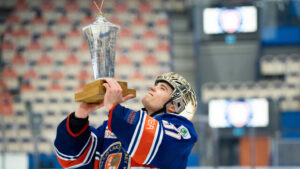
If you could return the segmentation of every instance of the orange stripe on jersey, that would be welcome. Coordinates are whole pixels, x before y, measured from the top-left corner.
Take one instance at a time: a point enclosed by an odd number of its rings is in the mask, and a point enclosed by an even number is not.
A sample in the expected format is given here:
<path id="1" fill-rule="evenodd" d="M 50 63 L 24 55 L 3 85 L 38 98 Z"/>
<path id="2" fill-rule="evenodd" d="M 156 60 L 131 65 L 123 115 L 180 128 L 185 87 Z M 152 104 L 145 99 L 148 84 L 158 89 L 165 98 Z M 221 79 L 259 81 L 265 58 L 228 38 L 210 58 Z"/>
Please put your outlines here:
<path id="1" fill-rule="evenodd" d="M 141 139 L 140 140 L 138 147 L 132 158 L 138 163 L 143 164 L 143 163 L 146 159 L 148 154 L 149 153 L 155 137 L 155 133 L 158 128 L 157 129 L 158 123 L 158 121 L 148 115 L 147 114 L 144 127 Z"/>
<path id="2" fill-rule="evenodd" d="M 96 159 L 94 165 L 94 169 L 99 169 L 100 168 L 99 165 L 99 161 L 100 160 Z"/>
<path id="3" fill-rule="evenodd" d="M 57 154 L 57 158 L 60 164 L 63 168 L 68 168 L 79 164 L 82 163 L 85 159 L 92 145 L 92 141 L 93 139 L 91 138 L 89 145 L 82 155 L 78 158 L 75 160 L 67 160 L 61 159 Z"/>

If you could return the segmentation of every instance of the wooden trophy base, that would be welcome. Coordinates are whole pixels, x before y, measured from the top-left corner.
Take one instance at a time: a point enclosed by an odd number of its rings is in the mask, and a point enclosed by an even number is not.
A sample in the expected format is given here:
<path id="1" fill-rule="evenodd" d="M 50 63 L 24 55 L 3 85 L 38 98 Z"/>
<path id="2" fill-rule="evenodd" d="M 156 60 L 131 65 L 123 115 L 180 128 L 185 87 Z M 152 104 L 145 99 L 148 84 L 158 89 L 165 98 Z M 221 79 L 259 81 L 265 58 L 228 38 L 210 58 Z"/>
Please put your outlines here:
<path id="1" fill-rule="evenodd" d="M 83 86 L 83 90 L 80 92 L 75 93 L 75 101 L 77 102 L 94 103 L 98 103 L 104 99 L 104 95 L 106 91 L 105 87 L 103 86 L 104 80 L 100 79 L 95 81 L 94 81 L 87 84 Z M 136 96 L 136 90 L 134 89 L 128 89 L 127 86 L 127 82 L 118 81 L 118 82 L 123 90 L 123 96 L 125 96 L 129 94 L 133 94 L 135 98 Z"/>

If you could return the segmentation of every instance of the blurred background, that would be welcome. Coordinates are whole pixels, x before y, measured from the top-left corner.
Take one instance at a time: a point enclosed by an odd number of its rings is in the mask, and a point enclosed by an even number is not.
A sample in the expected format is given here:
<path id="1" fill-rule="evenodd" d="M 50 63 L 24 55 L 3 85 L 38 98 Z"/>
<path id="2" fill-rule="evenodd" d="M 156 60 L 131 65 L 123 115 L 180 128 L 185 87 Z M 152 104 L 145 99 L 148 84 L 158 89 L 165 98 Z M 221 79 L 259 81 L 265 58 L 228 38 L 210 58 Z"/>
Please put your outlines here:
<path id="1" fill-rule="evenodd" d="M 273 168 L 300 168 L 300 0 L 148 0 L 105 0 L 102 11 L 109 21 L 120 26 L 116 55 L 116 78 L 129 82 L 129 87 L 137 89 L 137 97 L 125 104 L 133 109 L 141 108 L 140 100 L 153 84 L 155 77 L 163 72 L 174 71 L 186 77 L 192 84 L 196 92 L 199 105 L 193 121 L 199 136 L 198 141 L 189 157 L 188 168 Z M 0 66 L 0 169 L 18 169 L 61 168 L 56 159 L 53 146 L 57 125 L 71 112 L 75 110 L 77 105 L 74 101 L 74 93 L 79 91 L 85 83 L 93 81 L 93 77 L 88 46 L 82 35 L 83 26 L 93 23 L 99 12 L 91 0 L 0 0 Z M 90 124 L 97 128 L 107 118 L 103 109 L 89 116 Z M 101 2 L 97 0 L 99 7 Z"/>

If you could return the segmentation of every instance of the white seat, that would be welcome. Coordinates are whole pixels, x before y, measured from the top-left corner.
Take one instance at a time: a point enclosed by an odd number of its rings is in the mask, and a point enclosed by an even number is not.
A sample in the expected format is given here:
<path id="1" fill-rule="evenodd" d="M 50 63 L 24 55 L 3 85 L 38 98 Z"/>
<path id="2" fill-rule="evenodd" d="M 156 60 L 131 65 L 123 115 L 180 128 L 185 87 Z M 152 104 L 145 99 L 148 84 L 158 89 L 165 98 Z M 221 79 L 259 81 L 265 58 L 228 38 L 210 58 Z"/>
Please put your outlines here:
<path id="1" fill-rule="evenodd" d="M 72 24 L 67 24 L 63 23 L 61 24 L 57 24 L 53 25 L 53 31 L 57 33 L 58 34 L 67 34 L 71 29 Z"/>
<path id="2" fill-rule="evenodd" d="M 163 63 L 169 63 L 171 59 L 170 58 L 170 53 L 167 51 L 155 51 L 154 55 L 158 61 L 158 62 Z"/>
<path id="3" fill-rule="evenodd" d="M 6 77 L 5 82 L 9 90 L 15 90 L 19 88 L 19 83 L 17 78 L 7 78 Z"/>
<path id="4" fill-rule="evenodd" d="M 10 152 L 15 152 L 20 151 L 20 145 L 17 140 L 16 138 L 14 141 L 7 141 L 6 144 L 6 150 Z"/>
<path id="5" fill-rule="evenodd" d="M 80 21 L 85 17 L 85 13 L 77 11 L 72 12 L 74 11 L 70 11 L 67 13 L 67 17 L 71 19 L 73 21 L 77 20 Z M 87 4 L 89 3 L 87 2 L 86 2 Z"/>
<path id="6" fill-rule="evenodd" d="M 70 46 L 68 47 L 75 48 L 79 48 L 83 41 L 83 38 L 81 37 L 67 37 L 66 39 L 66 43 Z"/>
<path id="7" fill-rule="evenodd" d="M 32 133 L 30 129 L 31 128 L 25 128 L 23 129 L 19 129 L 19 134 L 17 135 L 21 138 L 31 138 L 32 137 Z"/>
<path id="8" fill-rule="evenodd" d="M 54 46 L 57 41 L 57 37 L 41 37 L 41 43 L 44 48 L 47 47 L 54 47 Z"/>
<path id="9" fill-rule="evenodd" d="M 24 56 L 26 57 L 28 61 L 36 61 L 36 63 L 41 56 L 42 52 L 42 50 L 29 50 L 31 49 L 27 50 L 24 52 Z"/>
<path id="10" fill-rule="evenodd" d="M 48 103 L 40 103 L 36 104 L 32 104 L 32 109 L 34 113 L 42 114 L 42 115 L 46 114 L 47 106 L 48 108 Z"/>
<path id="11" fill-rule="evenodd" d="M 15 52 L 14 50 L 3 50 L 2 53 L 2 58 L 4 62 L 9 63 L 10 63 L 14 56 Z"/>
<path id="12" fill-rule="evenodd" d="M 46 10 L 48 11 L 43 11 L 43 16 L 47 21 L 54 20 L 55 21 L 59 19 L 60 18 L 62 14 L 59 12 L 58 12 L 51 10 Z"/>
<path id="13" fill-rule="evenodd" d="M 15 122 L 17 122 L 19 124 L 24 124 L 29 123 L 29 118 L 27 114 L 23 114 L 25 115 L 15 116 Z"/>
<path id="14" fill-rule="evenodd" d="M 64 62 L 67 57 L 69 53 L 69 51 L 67 50 L 57 50 L 53 49 L 50 53 L 49 51 L 49 55 L 52 56 L 54 61 L 59 62 Z"/>
<path id="15" fill-rule="evenodd" d="M 29 137 L 25 139 L 23 138 L 20 145 L 21 145 L 20 148 L 21 151 L 24 151 L 29 153 L 33 153 L 34 151 L 34 144 L 32 140 L 32 137 Z"/>
<path id="16" fill-rule="evenodd" d="M 22 91 L 21 95 L 21 99 L 23 102 L 30 101 L 34 101 L 35 97 L 35 91 L 29 90 L 31 91 L 27 90 L 26 91 Z"/>
<path id="17" fill-rule="evenodd" d="M 131 37 L 126 38 L 128 37 L 120 37 L 117 42 L 118 42 L 119 46 L 122 48 L 130 48 L 134 43 L 134 39 Z"/>
<path id="18" fill-rule="evenodd" d="M 27 37 L 22 36 L 22 37 L 17 38 L 16 41 L 16 45 L 19 47 L 23 47 L 21 46 L 25 47 L 29 45 L 28 44 L 30 43 L 30 37 L 29 36 Z"/>
<path id="19" fill-rule="evenodd" d="M 136 63 L 141 63 L 145 57 L 146 56 L 146 52 L 144 51 L 130 51 L 128 55 L 129 55 L 132 61 Z"/>
<path id="20" fill-rule="evenodd" d="M 136 71 L 134 65 L 130 64 L 122 64 L 115 67 L 115 73 L 121 76 L 129 76 L 131 75 Z"/>
<path id="21" fill-rule="evenodd" d="M 159 65 L 151 64 L 142 64 L 140 70 L 140 72 L 146 76 L 153 76 L 159 74 L 161 72 L 160 69 Z"/>

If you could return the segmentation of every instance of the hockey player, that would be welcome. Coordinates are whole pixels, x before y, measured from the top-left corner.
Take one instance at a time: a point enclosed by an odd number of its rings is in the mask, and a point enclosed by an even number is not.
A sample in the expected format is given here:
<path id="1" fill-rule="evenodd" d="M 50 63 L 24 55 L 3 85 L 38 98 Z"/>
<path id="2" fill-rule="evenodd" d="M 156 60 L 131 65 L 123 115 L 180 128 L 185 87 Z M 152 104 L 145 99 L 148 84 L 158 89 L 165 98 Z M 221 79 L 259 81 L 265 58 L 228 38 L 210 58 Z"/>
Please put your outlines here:
<path id="1" fill-rule="evenodd" d="M 121 88 L 115 79 L 106 78 L 104 84 L 106 91 L 103 103 L 93 104 L 80 103 L 77 109 L 59 124 L 55 141 L 55 149 L 59 163 L 65 168 L 98 169 L 156 168 L 165 169 L 185 169 L 187 165 L 187 160 L 193 146 L 197 140 L 197 135 L 191 121 L 196 109 L 197 103 L 195 94 L 189 83 L 181 76 L 175 73 L 171 72 L 157 77 L 155 84 L 143 98 L 142 103 L 144 107 L 142 110 L 136 111 L 124 107 L 119 104 L 133 97 L 130 95 L 123 97 Z M 109 113 L 108 119 L 97 129 L 89 126 L 88 117 L 90 113 L 104 106 Z"/>

